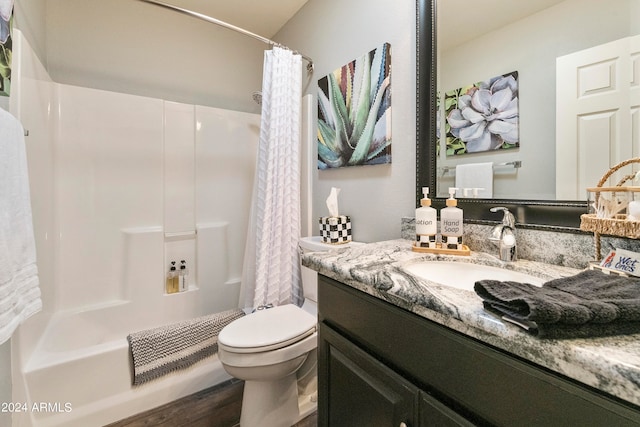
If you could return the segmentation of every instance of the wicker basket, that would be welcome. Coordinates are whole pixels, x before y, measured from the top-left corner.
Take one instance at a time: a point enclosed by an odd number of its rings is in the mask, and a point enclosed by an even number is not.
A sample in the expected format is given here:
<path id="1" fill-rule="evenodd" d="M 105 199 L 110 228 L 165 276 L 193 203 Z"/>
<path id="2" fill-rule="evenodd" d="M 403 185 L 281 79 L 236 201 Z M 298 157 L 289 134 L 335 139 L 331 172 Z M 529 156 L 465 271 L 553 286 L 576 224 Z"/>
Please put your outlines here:
<path id="1" fill-rule="evenodd" d="M 632 221 L 628 220 L 626 215 L 622 214 L 615 215 L 615 218 L 599 218 L 594 214 L 582 214 L 581 219 L 580 230 L 594 232 L 595 254 L 598 261 L 601 259 L 601 234 L 637 239 L 640 238 L 640 221 Z M 626 182 L 636 177 L 635 173 L 624 176 L 614 187 L 602 187 L 611 175 L 623 167 L 633 163 L 640 163 L 640 158 L 633 158 L 617 164 L 613 167 L 601 178 L 596 187 L 586 189 L 594 195 L 595 204 L 597 207 L 600 197 L 605 193 L 618 193 L 640 192 L 640 187 L 623 186 Z"/>
<path id="2" fill-rule="evenodd" d="M 581 230 L 608 235 L 619 236 L 636 239 L 640 238 L 640 221 L 631 221 L 626 219 L 626 215 L 619 215 L 615 218 L 609 219 L 596 218 L 595 214 L 583 214 L 581 217 Z"/>

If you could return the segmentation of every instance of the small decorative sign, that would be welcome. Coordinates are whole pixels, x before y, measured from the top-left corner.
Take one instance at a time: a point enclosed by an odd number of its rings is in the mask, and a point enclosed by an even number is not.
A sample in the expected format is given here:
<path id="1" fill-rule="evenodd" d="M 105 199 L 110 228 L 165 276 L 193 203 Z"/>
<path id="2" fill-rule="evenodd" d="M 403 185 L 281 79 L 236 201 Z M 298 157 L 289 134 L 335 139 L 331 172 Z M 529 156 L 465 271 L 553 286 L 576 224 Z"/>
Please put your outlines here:
<path id="1" fill-rule="evenodd" d="M 622 272 L 635 276 L 640 276 L 640 254 L 633 252 L 616 248 L 615 250 L 611 250 L 607 256 L 601 262 L 600 266 L 605 268 Z"/>

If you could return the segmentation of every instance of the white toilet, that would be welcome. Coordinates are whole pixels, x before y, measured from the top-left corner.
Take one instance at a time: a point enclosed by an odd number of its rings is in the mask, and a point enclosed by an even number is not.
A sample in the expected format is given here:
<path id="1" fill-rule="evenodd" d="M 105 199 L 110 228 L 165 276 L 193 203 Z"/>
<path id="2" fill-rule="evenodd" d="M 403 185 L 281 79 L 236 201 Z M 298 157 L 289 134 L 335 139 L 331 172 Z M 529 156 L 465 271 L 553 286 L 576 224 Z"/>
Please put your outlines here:
<path id="1" fill-rule="evenodd" d="M 317 394 L 317 272 L 302 266 L 303 295 L 305 299 L 302 307 L 291 304 L 260 310 L 236 320 L 223 328 L 218 337 L 218 354 L 224 368 L 230 375 L 245 381 L 240 423 L 241 427 L 289 427 L 315 410 Z M 344 245 L 331 245 L 322 243 L 319 236 L 301 238 L 300 245 L 302 252 L 323 251 L 361 244 L 355 241 Z"/>

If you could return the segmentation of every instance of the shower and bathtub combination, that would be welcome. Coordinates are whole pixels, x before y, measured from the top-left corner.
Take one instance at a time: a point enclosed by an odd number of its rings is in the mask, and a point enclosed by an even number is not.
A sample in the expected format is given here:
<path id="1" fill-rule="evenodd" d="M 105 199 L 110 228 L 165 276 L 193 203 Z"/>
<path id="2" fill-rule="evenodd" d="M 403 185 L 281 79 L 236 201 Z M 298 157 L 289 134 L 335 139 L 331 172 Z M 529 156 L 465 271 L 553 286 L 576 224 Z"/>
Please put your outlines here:
<path id="1" fill-rule="evenodd" d="M 19 30 L 14 31 L 14 78 L 11 104 L 28 133 L 27 146 L 43 310 L 22 325 L 12 339 L 13 399 L 41 409 L 14 414 L 14 426 L 72 426 L 103 425 L 180 398 L 230 379 L 215 355 L 187 368 L 134 388 L 127 334 L 238 307 L 246 232 L 255 170 L 260 115 L 193 105 L 53 83 Z M 190 271 L 188 291 L 173 294 L 165 294 L 165 274 L 171 261 L 185 260 Z"/>

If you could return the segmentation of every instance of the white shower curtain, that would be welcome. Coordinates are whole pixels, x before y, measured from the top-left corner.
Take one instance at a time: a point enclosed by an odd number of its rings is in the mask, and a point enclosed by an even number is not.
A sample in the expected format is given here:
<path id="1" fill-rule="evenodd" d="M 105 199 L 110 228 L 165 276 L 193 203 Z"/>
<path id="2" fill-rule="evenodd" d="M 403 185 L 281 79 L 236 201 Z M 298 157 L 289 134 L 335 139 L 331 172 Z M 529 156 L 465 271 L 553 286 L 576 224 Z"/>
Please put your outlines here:
<path id="1" fill-rule="evenodd" d="M 244 259 L 242 283 L 245 308 L 268 304 L 279 305 L 290 303 L 300 304 L 302 298 L 298 243 L 300 235 L 300 155 L 301 83 L 302 77 L 301 56 L 287 49 L 275 47 L 265 53 L 263 75 L 261 127 L 251 211 Z"/>

